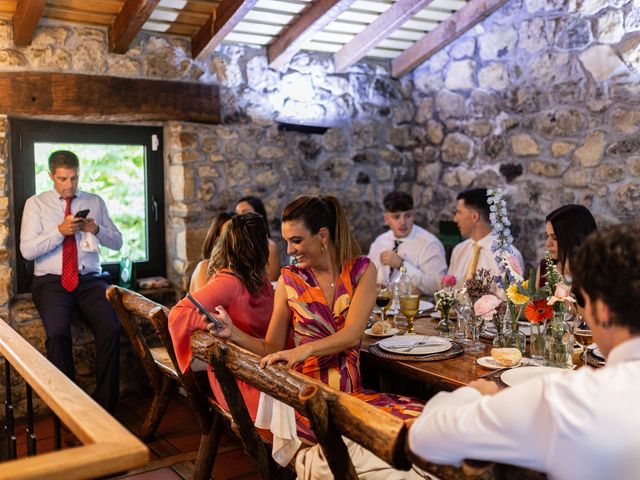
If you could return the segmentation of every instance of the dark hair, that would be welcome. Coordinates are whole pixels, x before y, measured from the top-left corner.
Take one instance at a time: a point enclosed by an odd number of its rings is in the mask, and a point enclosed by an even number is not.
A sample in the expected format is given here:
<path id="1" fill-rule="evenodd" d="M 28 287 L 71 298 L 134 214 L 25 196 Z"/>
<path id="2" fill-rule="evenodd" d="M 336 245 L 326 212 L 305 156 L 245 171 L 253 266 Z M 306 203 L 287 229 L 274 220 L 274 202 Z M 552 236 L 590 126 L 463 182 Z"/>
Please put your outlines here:
<path id="1" fill-rule="evenodd" d="M 413 198 L 408 194 L 404 192 L 393 191 L 385 196 L 383 202 L 384 210 L 391 213 L 408 211 L 414 208 Z"/>
<path id="2" fill-rule="evenodd" d="M 79 169 L 79 160 L 75 153 L 65 150 L 59 150 L 51 153 L 48 159 L 49 171 L 53 173 L 60 167 L 64 168 L 75 169 Z"/>
<path id="3" fill-rule="evenodd" d="M 302 196 L 293 201 L 286 206 L 282 215 L 282 222 L 302 220 L 305 226 L 312 234 L 316 234 L 323 226 L 329 230 L 331 243 L 335 249 L 340 269 L 350 260 L 361 255 L 360 248 L 349 227 L 346 217 L 338 199 L 333 196 L 314 197 L 310 196 Z"/>
<path id="4" fill-rule="evenodd" d="M 239 203 L 246 202 L 253 208 L 254 212 L 259 214 L 263 217 L 265 224 L 267 228 L 267 234 L 270 239 L 271 236 L 269 226 L 268 219 L 266 211 L 264 204 L 258 197 L 252 196 L 245 196 L 236 201 L 236 208 Z"/>
<path id="5" fill-rule="evenodd" d="M 597 230 L 597 226 L 594 218 L 591 213 L 585 206 L 571 204 L 560 207 L 547 215 L 545 221 L 551 223 L 558 243 L 558 260 L 561 270 L 568 263 L 571 269 L 574 255 L 576 250 L 582 243 L 588 235 Z"/>
<path id="6" fill-rule="evenodd" d="M 208 267 L 208 277 L 221 270 L 227 268 L 240 279 L 247 290 L 254 296 L 267 281 L 266 268 L 269 257 L 266 227 L 262 217 L 256 213 L 248 213 L 233 216 L 228 227 L 224 231 L 221 237 L 214 245 Z"/>
<path id="7" fill-rule="evenodd" d="M 463 200 L 466 207 L 475 209 L 487 223 L 490 223 L 490 209 L 487 200 L 487 188 L 475 188 L 473 189 L 468 189 L 461 192 L 456 196 L 457 200 Z"/>
<path id="8" fill-rule="evenodd" d="M 592 301 L 599 299 L 611 309 L 613 323 L 627 327 L 632 333 L 640 333 L 640 279 L 640 222 L 629 225 L 619 225 L 593 232 L 577 250 L 571 265 L 573 284 L 587 293 Z"/>
<path id="9" fill-rule="evenodd" d="M 209 259 L 215 243 L 220 236 L 224 224 L 232 218 L 234 214 L 224 211 L 218 213 L 213 219 L 204 241 L 202 247 L 201 254 L 203 259 Z"/>

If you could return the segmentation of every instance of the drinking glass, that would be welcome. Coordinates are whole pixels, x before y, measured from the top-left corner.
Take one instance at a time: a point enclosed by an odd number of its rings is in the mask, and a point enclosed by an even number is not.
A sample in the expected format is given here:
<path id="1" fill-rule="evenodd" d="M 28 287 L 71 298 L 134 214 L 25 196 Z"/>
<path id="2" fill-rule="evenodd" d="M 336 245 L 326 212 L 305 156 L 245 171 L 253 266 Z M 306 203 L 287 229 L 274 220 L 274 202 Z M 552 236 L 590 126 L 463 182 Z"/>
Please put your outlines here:
<path id="1" fill-rule="evenodd" d="M 582 315 L 575 314 L 573 334 L 576 342 L 583 347 L 583 352 L 581 356 L 584 364 L 586 364 L 587 358 L 587 350 L 590 345 L 593 344 L 593 340 L 592 333 L 588 325 L 584 319 Z"/>
<path id="2" fill-rule="evenodd" d="M 400 298 L 400 309 L 403 315 L 407 318 L 407 322 L 408 326 L 407 331 L 408 334 L 414 334 L 414 318 L 418 311 L 419 307 L 419 295 L 401 295 Z"/>
<path id="3" fill-rule="evenodd" d="M 392 300 L 392 295 L 386 283 L 382 283 L 377 286 L 376 304 L 381 310 L 381 321 L 385 324 L 389 323 L 390 328 L 392 323 L 388 321 L 387 316 L 388 311 L 391 306 Z"/>
<path id="4" fill-rule="evenodd" d="M 466 338 L 467 324 L 472 313 L 472 308 L 471 301 L 466 292 L 466 288 L 461 288 L 456 290 L 455 295 L 456 301 L 453 308 L 457 316 L 457 330 L 455 333 L 455 337 L 461 344 L 468 344 L 471 342 Z"/>
<path id="5" fill-rule="evenodd" d="M 484 321 L 482 317 L 476 316 L 472 314 L 468 318 L 468 322 L 470 322 L 472 339 L 470 345 L 464 350 L 471 353 L 479 353 L 484 351 L 484 345 L 480 342 L 479 337 L 482 326 Z"/>

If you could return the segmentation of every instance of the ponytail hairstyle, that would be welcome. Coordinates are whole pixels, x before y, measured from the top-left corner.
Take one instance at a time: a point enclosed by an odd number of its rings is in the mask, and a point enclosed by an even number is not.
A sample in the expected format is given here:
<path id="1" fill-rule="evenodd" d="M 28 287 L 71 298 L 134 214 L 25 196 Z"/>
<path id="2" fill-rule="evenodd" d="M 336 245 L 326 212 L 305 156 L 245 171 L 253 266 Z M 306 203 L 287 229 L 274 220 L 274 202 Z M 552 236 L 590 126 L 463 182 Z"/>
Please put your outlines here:
<path id="1" fill-rule="evenodd" d="M 344 212 L 338 199 L 333 196 L 324 196 L 320 197 L 302 196 L 288 204 L 285 208 L 282 215 L 282 222 L 302 220 L 305 226 L 313 234 L 317 234 L 322 227 L 328 228 L 331 244 L 335 250 L 340 269 L 350 260 L 356 258 L 361 255 L 361 250 L 350 229 Z"/>
<path id="2" fill-rule="evenodd" d="M 266 274 L 266 267 L 269 256 L 266 226 L 260 214 L 254 213 L 247 213 L 234 216 L 220 238 L 215 244 L 209 261 L 208 272 L 209 277 L 223 269 L 230 269 L 232 274 L 239 278 L 250 294 L 255 295 L 268 281 Z"/>

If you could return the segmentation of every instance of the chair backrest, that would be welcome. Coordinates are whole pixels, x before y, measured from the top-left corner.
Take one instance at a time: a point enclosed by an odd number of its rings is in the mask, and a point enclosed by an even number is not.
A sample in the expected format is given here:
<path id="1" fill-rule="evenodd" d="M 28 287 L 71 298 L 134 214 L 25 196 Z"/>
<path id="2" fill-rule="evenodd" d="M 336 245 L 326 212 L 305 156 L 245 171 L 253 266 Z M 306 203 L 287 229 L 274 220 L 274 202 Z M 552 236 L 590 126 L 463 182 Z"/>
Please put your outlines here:
<path id="1" fill-rule="evenodd" d="M 402 420 L 353 396 L 337 390 L 281 365 L 268 366 L 262 369 L 259 365 L 259 357 L 231 343 L 222 342 L 208 332 L 198 331 L 192 335 L 191 344 L 195 356 L 211 364 L 215 371 L 235 421 L 241 423 L 235 415 L 242 415 L 242 410 L 247 411 L 235 382 L 236 378 L 242 380 L 274 398 L 291 406 L 308 418 L 333 474 L 337 478 L 357 478 L 346 447 L 341 437 L 346 437 L 361 445 L 394 467 L 405 470 L 411 467 L 412 462 L 443 479 L 460 479 L 464 478 L 485 479 L 509 478 L 514 479 L 540 479 L 545 477 L 533 471 L 484 462 L 468 462 L 464 468 L 437 465 L 412 457 L 407 447 L 407 424 Z M 503 467 L 513 474 L 506 477 L 502 477 Z"/>

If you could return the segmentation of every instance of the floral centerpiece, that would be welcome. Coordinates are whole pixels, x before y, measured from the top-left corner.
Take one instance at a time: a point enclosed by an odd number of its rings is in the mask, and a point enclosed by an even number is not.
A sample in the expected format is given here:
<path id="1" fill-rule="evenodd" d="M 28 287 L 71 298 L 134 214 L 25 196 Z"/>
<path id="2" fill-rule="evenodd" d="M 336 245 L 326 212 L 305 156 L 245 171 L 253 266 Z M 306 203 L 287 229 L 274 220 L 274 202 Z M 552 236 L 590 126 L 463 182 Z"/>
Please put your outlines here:
<path id="1" fill-rule="evenodd" d="M 546 365 L 570 369 L 573 365 L 572 361 L 573 349 L 573 339 L 572 330 L 569 324 L 565 319 L 567 305 L 575 302 L 569 286 L 563 280 L 548 250 L 545 255 L 547 270 L 547 279 L 544 288 L 547 295 L 547 305 L 552 308 L 553 314 L 545 329 L 545 347 L 544 356 Z"/>
<path id="2" fill-rule="evenodd" d="M 473 305 L 475 315 L 481 318 L 485 321 L 491 321 L 496 331 L 496 335 L 493 341 L 494 346 L 498 347 L 502 347 L 506 346 L 504 334 L 504 323 L 503 319 L 505 314 L 505 302 L 494 295 L 489 293 L 480 297 Z"/>
<path id="3" fill-rule="evenodd" d="M 448 337 L 452 336 L 451 327 L 451 322 L 449 319 L 449 312 L 456 302 L 455 293 L 451 287 L 456 285 L 456 277 L 447 275 L 442 278 L 442 284 L 446 286 L 434 293 L 434 298 L 436 302 L 436 307 L 442 315 L 442 318 L 437 327 L 443 337 Z"/>
<path id="4" fill-rule="evenodd" d="M 490 210 L 490 219 L 492 226 L 492 232 L 495 238 L 491 248 L 500 273 L 495 279 L 496 283 L 505 291 L 507 296 L 506 307 L 506 313 L 511 325 L 511 329 L 507 337 L 507 344 L 517 348 L 524 354 L 526 345 L 526 336 L 519 329 L 518 319 L 520 318 L 523 308 L 529 299 L 518 293 L 525 281 L 523 277 L 523 269 L 515 254 L 513 246 L 513 238 L 511 234 L 507 208 L 501 189 L 489 189 L 488 194 L 488 202 Z"/>
<path id="5" fill-rule="evenodd" d="M 466 292 L 473 304 L 481 297 L 490 293 L 493 282 L 489 269 L 482 268 L 477 270 L 471 278 L 465 281 L 465 286 Z"/>

